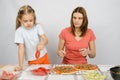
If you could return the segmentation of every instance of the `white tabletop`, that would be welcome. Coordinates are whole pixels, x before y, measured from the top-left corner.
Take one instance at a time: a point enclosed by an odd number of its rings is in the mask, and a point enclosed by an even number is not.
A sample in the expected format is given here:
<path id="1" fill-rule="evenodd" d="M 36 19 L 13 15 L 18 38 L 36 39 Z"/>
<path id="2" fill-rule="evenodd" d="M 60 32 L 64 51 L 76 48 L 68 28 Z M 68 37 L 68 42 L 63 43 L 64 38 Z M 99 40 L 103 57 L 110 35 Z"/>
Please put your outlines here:
<path id="1" fill-rule="evenodd" d="M 34 75 L 29 71 L 39 67 L 44 67 L 50 69 L 51 67 L 51 65 L 32 65 L 30 66 L 26 66 L 22 72 L 20 74 L 20 78 L 19 76 L 18 80 L 83 80 L 83 79 L 82 75 L 76 75 L 78 74 L 70 75 L 64 75 L 50 74 L 46 76 L 38 76 Z M 101 72 L 107 76 L 107 79 L 105 80 L 113 80 L 111 77 L 110 72 L 109 74 L 109 69 L 115 65 L 98 65 L 99 68 Z M 2 71 L 5 70 L 11 72 L 13 72 L 17 74 L 17 73 L 12 70 L 14 69 L 16 65 L 7 65 L 3 67 L 0 69 L 0 75 Z"/>

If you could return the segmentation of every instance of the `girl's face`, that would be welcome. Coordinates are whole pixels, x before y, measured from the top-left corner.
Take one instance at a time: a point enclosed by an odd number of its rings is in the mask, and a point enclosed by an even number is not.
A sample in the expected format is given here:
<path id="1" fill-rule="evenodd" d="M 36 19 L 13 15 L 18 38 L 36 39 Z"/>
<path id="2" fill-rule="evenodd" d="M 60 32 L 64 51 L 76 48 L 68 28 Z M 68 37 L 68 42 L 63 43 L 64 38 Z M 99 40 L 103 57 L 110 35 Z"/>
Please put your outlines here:
<path id="1" fill-rule="evenodd" d="M 73 14 L 73 23 L 75 27 L 75 28 L 79 28 L 82 24 L 83 20 L 83 14 L 82 14 L 78 12 L 74 13 Z"/>
<path id="2" fill-rule="evenodd" d="M 22 15 L 22 19 L 20 21 L 23 26 L 28 29 L 31 29 L 34 24 L 34 18 L 33 14 L 24 14 L 26 15 Z"/>

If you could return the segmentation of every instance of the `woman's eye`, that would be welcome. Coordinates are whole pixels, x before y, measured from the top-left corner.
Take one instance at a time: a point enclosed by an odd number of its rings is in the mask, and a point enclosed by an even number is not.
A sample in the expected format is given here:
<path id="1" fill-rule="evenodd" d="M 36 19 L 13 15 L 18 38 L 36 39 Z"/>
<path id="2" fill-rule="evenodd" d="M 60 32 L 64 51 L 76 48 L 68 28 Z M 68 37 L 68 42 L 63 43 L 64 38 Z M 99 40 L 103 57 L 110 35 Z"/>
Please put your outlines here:
<path id="1" fill-rule="evenodd" d="M 80 17 L 79 17 L 80 20 L 84 18 Z"/>
<path id="2" fill-rule="evenodd" d="M 73 17 L 73 19 L 76 19 L 76 17 Z"/>

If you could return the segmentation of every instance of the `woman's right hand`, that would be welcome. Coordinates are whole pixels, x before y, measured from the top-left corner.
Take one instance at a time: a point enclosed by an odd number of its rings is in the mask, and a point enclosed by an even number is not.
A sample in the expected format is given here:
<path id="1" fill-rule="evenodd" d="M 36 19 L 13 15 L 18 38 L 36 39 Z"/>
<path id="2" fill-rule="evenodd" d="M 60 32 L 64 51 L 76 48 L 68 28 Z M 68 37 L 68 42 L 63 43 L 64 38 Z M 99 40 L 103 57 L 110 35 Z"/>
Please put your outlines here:
<path id="1" fill-rule="evenodd" d="M 15 67 L 14 71 L 20 71 L 24 68 L 22 66 L 19 66 Z"/>
<path id="2" fill-rule="evenodd" d="M 62 57 L 63 58 L 66 54 L 67 53 L 63 50 L 59 50 L 58 52 L 58 56 Z"/>

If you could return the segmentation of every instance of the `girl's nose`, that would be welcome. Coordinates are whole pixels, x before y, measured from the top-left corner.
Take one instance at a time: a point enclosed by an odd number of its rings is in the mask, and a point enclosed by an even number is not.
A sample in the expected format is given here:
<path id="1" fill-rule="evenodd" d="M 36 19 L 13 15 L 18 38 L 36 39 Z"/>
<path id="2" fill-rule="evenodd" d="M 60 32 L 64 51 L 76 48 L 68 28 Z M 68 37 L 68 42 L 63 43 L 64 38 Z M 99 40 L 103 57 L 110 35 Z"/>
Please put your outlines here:
<path id="1" fill-rule="evenodd" d="M 26 24 L 30 25 L 32 23 L 29 22 Z"/>

